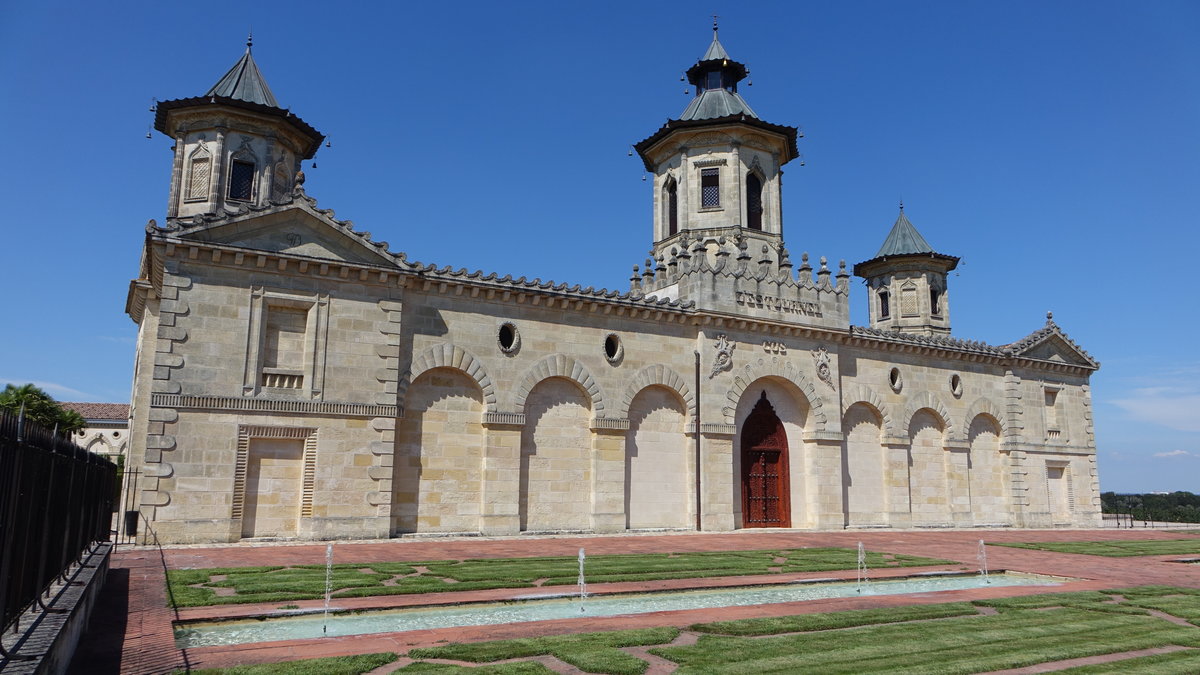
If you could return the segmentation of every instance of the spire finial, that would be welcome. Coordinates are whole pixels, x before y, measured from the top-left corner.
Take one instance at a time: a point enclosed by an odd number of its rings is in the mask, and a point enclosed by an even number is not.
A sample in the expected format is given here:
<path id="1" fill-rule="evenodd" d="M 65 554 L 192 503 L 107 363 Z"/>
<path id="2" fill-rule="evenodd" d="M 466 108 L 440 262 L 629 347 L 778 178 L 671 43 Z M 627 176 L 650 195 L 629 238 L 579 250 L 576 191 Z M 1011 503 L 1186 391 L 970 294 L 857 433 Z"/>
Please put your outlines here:
<path id="1" fill-rule="evenodd" d="M 904 210 L 904 205 L 902 197 L 899 202 L 899 209 L 902 213 Z"/>
<path id="2" fill-rule="evenodd" d="M 251 49 L 253 42 L 252 27 L 248 32 L 248 38 L 247 36 L 246 46 L 248 51 Z"/>
<path id="3" fill-rule="evenodd" d="M 718 21 L 719 15 L 713 14 L 713 25 L 714 39 L 718 38 L 717 37 L 718 29 Z"/>

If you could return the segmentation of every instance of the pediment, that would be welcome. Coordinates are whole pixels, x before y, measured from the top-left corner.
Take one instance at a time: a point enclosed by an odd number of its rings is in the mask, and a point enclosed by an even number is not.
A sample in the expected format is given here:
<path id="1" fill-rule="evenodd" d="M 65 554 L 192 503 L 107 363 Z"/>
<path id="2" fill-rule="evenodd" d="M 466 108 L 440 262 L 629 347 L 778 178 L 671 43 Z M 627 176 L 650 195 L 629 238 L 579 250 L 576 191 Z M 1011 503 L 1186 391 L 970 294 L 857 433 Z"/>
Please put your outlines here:
<path id="1" fill-rule="evenodd" d="M 1041 339 L 1035 340 L 1019 349 L 1013 351 L 1016 355 L 1039 360 L 1093 368 L 1099 366 L 1091 357 L 1058 331 L 1050 330 Z"/>
<path id="2" fill-rule="evenodd" d="M 254 212 L 184 229 L 175 235 L 182 239 L 190 239 L 276 253 L 292 254 L 313 258 L 376 265 L 397 265 L 397 261 L 386 251 L 386 244 L 370 241 L 368 233 L 353 232 L 346 224 L 328 219 L 298 205 L 265 212 Z"/>

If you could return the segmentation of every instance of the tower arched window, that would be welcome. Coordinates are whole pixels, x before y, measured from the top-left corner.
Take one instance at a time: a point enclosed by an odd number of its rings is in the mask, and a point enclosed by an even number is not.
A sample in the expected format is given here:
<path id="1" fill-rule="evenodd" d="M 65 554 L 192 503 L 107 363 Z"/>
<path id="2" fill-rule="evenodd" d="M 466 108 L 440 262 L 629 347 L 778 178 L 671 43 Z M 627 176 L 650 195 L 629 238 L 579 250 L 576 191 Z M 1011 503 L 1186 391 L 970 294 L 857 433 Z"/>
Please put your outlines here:
<path id="1" fill-rule="evenodd" d="M 762 219 L 763 211 L 762 188 L 762 181 L 756 173 L 750 171 L 746 178 L 747 210 L 747 225 L 749 229 L 759 230 L 763 230 Z"/>
<path id="2" fill-rule="evenodd" d="M 186 200 L 203 200 L 208 198 L 212 172 L 211 163 L 211 155 L 202 142 L 190 155 L 187 176 L 188 184 L 186 190 Z"/>
<path id="3" fill-rule="evenodd" d="M 678 192 L 677 185 L 673 177 L 668 179 L 666 187 L 667 217 L 667 236 L 671 236 L 678 233 Z"/>

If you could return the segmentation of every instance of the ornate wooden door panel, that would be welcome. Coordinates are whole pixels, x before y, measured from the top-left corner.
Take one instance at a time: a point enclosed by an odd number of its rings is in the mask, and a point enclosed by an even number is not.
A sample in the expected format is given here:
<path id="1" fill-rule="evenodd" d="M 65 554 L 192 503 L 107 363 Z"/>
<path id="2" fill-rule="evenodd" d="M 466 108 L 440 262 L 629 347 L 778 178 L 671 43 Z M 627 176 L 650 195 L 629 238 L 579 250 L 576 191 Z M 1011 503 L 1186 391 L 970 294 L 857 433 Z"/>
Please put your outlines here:
<path id="1" fill-rule="evenodd" d="M 765 390 L 743 426 L 741 448 L 743 511 L 743 527 L 790 527 L 790 501 L 788 477 L 788 451 L 786 434 L 783 426 L 766 397 Z"/>

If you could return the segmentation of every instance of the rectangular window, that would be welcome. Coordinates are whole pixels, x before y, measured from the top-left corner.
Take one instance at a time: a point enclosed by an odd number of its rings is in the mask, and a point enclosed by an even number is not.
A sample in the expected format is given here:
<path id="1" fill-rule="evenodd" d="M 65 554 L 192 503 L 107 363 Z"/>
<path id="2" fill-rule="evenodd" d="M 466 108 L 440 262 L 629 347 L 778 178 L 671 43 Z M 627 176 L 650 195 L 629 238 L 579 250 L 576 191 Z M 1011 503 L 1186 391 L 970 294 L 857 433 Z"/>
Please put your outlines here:
<path id="1" fill-rule="evenodd" d="M 1059 440 L 1062 436 L 1062 430 L 1059 423 L 1058 408 L 1060 388 L 1048 386 L 1044 388 L 1046 437 L 1050 440 Z"/>
<path id="2" fill-rule="evenodd" d="M 207 158 L 197 158 L 192 160 L 189 181 L 187 199 L 192 200 L 201 200 L 207 198 L 210 181 L 211 169 L 210 160 Z"/>
<path id="3" fill-rule="evenodd" d="M 290 307 L 268 306 L 263 336 L 262 386 L 278 388 L 300 389 L 303 385 L 303 378 L 308 310 Z"/>
<path id="4" fill-rule="evenodd" d="M 248 201 L 252 199 L 255 165 L 250 162 L 236 160 L 232 162 L 229 178 L 228 198 L 232 200 Z"/>
<path id="5" fill-rule="evenodd" d="M 886 319 L 890 317 L 890 300 L 889 293 L 885 291 L 878 293 L 879 303 L 879 319 Z"/>
<path id="6" fill-rule="evenodd" d="M 720 191 L 719 168 L 705 168 L 701 170 L 701 208 L 720 208 Z"/>

